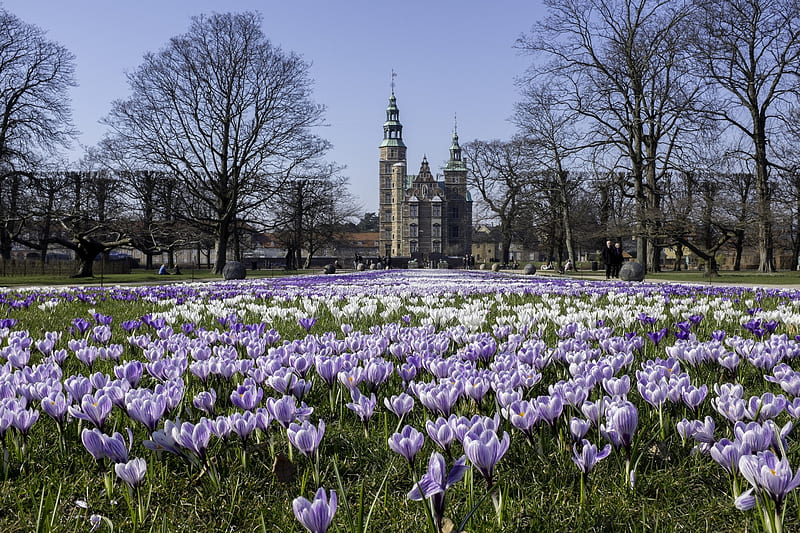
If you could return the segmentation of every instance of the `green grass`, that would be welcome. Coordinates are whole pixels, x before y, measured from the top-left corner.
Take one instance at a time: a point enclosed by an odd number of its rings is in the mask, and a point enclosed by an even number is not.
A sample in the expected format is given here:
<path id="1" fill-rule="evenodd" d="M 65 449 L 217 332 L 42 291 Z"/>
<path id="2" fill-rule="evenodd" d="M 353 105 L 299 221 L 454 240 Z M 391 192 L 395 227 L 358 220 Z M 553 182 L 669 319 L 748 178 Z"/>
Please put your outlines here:
<path id="1" fill-rule="evenodd" d="M 692 270 L 676 272 L 672 271 L 665 271 L 645 274 L 645 281 L 655 282 L 664 281 L 680 283 L 686 282 L 693 283 L 718 283 L 736 285 L 800 285 L 800 271 L 784 271 L 773 273 L 761 273 L 754 271 L 740 271 L 720 270 L 719 275 L 710 278 L 704 275 L 703 271 Z M 591 280 L 605 280 L 604 271 L 580 270 L 576 272 L 564 275 L 571 278 Z M 560 276 L 557 272 L 553 273 L 549 271 L 537 271 L 537 275 L 544 276 Z"/>
<path id="2" fill-rule="evenodd" d="M 180 275 L 158 275 L 156 270 L 135 269 L 128 274 L 108 274 L 100 275 L 97 271 L 92 278 L 74 278 L 63 276 L 37 275 L 0 277 L 0 287 L 28 287 L 58 285 L 80 286 L 95 285 L 140 284 L 159 284 L 198 281 L 222 280 L 222 276 L 205 269 L 199 270 L 184 269 Z M 321 269 L 313 269 L 294 271 L 279 269 L 247 270 L 247 278 L 266 278 L 286 276 L 290 275 L 317 274 Z"/>

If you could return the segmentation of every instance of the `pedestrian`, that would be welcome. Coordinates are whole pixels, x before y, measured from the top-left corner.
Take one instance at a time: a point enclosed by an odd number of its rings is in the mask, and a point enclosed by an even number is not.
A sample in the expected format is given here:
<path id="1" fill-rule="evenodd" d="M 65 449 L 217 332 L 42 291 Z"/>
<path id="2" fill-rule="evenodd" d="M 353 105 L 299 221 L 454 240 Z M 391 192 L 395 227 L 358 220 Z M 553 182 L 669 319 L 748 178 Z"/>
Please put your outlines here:
<path id="1" fill-rule="evenodd" d="M 612 278 L 619 278 L 619 273 L 622 265 L 624 261 L 623 251 L 621 247 L 621 243 L 617 242 L 614 247 L 613 259 L 612 266 Z"/>
<path id="2" fill-rule="evenodd" d="M 607 240 L 605 248 L 602 250 L 601 257 L 605 267 L 605 280 L 611 279 L 613 270 L 615 250 L 611 240 Z"/>

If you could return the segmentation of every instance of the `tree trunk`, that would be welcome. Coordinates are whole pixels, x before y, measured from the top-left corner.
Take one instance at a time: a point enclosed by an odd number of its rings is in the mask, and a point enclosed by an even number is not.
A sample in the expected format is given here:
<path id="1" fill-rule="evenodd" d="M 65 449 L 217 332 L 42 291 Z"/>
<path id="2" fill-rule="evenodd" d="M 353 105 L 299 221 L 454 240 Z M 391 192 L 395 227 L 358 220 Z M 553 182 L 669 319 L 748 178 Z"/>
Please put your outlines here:
<path id="1" fill-rule="evenodd" d="M 682 266 L 681 264 L 683 260 L 683 245 L 679 243 L 675 245 L 675 264 L 672 270 L 677 272 L 681 271 Z"/>
<path id="2" fill-rule="evenodd" d="M 0 258 L 7 260 L 11 260 L 12 242 L 11 236 L 9 233 L 6 226 L 7 223 L 0 226 Z"/>
<path id="3" fill-rule="evenodd" d="M 103 246 L 81 241 L 74 249 L 78 266 L 77 272 L 71 277 L 74 278 L 80 278 L 93 277 L 93 263 L 98 254 L 102 253 L 105 250 Z"/>
<path id="4" fill-rule="evenodd" d="M 219 221 L 217 230 L 216 249 L 214 268 L 214 274 L 222 274 L 223 269 L 227 260 L 227 249 L 230 236 L 230 221 L 226 220 L 224 218 Z"/>
<path id="5" fill-rule="evenodd" d="M 756 171 L 756 192 L 759 262 L 758 272 L 775 272 L 773 235 L 772 230 L 772 216 L 769 183 L 765 125 L 760 117 L 754 116 L 755 167 Z"/>
<path id="6" fill-rule="evenodd" d="M 736 230 L 736 238 L 734 242 L 735 253 L 735 257 L 733 267 L 733 271 L 741 271 L 741 263 L 744 247 L 744 238 L 745 234 L 744 230 Z"/>

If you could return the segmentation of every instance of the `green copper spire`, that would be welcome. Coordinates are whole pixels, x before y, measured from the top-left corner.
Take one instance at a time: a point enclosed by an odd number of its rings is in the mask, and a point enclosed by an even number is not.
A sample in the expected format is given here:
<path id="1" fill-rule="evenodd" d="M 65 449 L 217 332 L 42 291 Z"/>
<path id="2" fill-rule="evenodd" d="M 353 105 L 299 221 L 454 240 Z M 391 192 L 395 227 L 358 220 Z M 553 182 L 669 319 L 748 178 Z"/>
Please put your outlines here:
<path id="1" fill-rule="evenodd" d="M 459 144 L 459 138 L 457 132 L 457 121 L 454 125 L 454 129 L 452 137 L 452 143 L 450 149 L 450 159 L 445 166 L 445 170 L 463 170 L 467 168 L 462 158 L 462 151 Z"/>
<path id="2" fill-rule="evenodd" d="M 389 104 L 386 110 L 386 121 L 383 126 L 384 132 L 384 137 L 380 146 L 384 147 L 388 146 L 405 147 L 402 137 L 402 125 L 399 120 L 399 110 L 396 104 L 396 98 L 394 92 L 394 78 L 396 75 L 393 71 L 392 76 L 392 91 L 389 100 Z"/>

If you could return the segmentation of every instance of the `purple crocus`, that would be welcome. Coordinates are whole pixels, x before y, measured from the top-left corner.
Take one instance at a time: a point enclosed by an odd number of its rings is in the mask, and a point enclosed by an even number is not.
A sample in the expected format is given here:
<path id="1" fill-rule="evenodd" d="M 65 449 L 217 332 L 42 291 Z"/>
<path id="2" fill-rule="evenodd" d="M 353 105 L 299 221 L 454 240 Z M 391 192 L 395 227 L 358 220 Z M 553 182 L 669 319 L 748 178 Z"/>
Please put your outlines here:
<path id="1" fill-rule="evenodd" d="M 147 466 L 146 461 L 142 458 L 135 458 L 125 463 L 117 463 L 115 466 L 115 471 L 118 477 L 128 484 L 131 488 L 135 488 L 143 482 L 147 471 Z"/>
<path id="2" fill-rule="evenodd" d="M 356 388 L 351 390 L 351 396 L 352 402 L 345 404 L 349 409 L 356 413 L 364 424 L 367 424 L 373 414 L 376 403 L 376 399 L 374 394 L 372 394 L 368 397 L 360 393 L 358 389 Z"/>
<path id="3" fill-rule="evenodd" d="M 733 475 L 738 473 L 739 460 L 743 456 L 752 454 L 750 445 L 739 440 L 731 441 L 728 439 L 724 438 L 712 445 L 709 452 L 712 459 L 729 473 Z"/>
<path id="4" fill-rule="evenodd" d="M 132 391 L 126 396 L 125 403 L 126 410 L 130 418 L 143 424 L 150 433 L 154 432 L 165 412 L 167 406 L 165 394 L 153 394 L 147 391 L 143 394 L 141 389 L 136 393 Z"/>
<path id="5" fill-rule="evenodd" d="M 324 435 L 326 426 L 324 420 L 320 420 L 317 428 L 306 419 L 302 424 L 291 423 L 287 429 L 288 441 L 297 448 L 303 455 L 310 456 L 316 453 Z"/>
<path id="6" fill-rule="evenodd" d="M 581 439 L 581 451 L 578 451 L 578 443 L 573 444 L 573 453 L 572 460 L 583 474 L 588 474 L 598 462 L 606 457 L 610 454 L 611 448 L 611 444 L 606 444 L 604 448 L 598 452 L 598 447 L 585 439 Z"/>
<path id="7" fill-rule="evenodd" d="M 214 406 L 217 398 L 215 389 L 211 389 L 207 391 L 202 391 L 196 394 L 193 399 L 193 405 L 197 408 L 207 413 L 208 415 L 213 416 L 214 412 Z"/>
<path id="8" fill-rule="evenodd" d="M 587 420 L 576 417 L 572 417 L 570 421 L 569 426 L 570 434 L 574 442 L 581 441 L 588 431 L 592 424 Z"/>
<path id="9" fill-rule="evenodd" d="M 336 492 L 331 490 L 329 499 L 324 488 L 319 488 L 316 493 L 312 502 L 303 497 L 295 498 L 292 503 L 293 511 L 296 518 L 310 533 L 325 533 L 329 527 L 332 520 L 335 514 L 338 502 Z"/>
<path id="10" fill-rule="evenodd" d="M 659 330 L 651 332 L 647 332 L 647 337 L 653 342 L 655 346 L 658 346 L 661 341 L 669 332 L 668 328 L 662 328 Z"/>
<path id="11" fill-rule="evenodd" d="M 240 385 L 231 393 L 230 397 L 231 403 L 236 407 L 248 411 L 254 410 L 262 400 L 264 395 L 264 390 L 253 382 Z"/>
<path id="12" fill-rule="evenodd" d="M 411 426 L 406 424 L 399 433 L 394 433 L 388 440 L 388 444 L 391 449 L 402 456 L 413 466 L 414 460 L 424 443 L 424 438 L 423 434 Z"/>
<path id="13" fill-rule="evenodd" d="M 110 398 L 102 391 L 97 391 L 94 395 L 90 394 L 85 394 L 81 400 L 81 409 L 71 405 L 68 410 L 73 417 L 92 422 L 98 428 L 102 429 L 103 424 L 113 408 L 113 404 Z"/>
<path id="14" fill-rule="evenodd" d="M 427 471 L 407 496 L 410 500 L 419 501 L 425 498 L 430 498 L 437 531 L 441 531 L 442 522 L 444 515 L 446 490 L 464 477 L 467 469 L 465 456 L 460 457 L 448 473 L 444 458 L 439 452 L 433 452 L 430 458 Z"/>
<path id="15" fill-rule="evenodd" d="M 519 400 L 511 403 L 508 407 L 501 410 L 505 417 L 510 421 L 513 426 L 517 428 L 533 443 L 533 429 L 540 420 L 539 413 L 536 406 L 525 400 Z"/>
<path id="16" fill-rule="evenodd" d="M 631 403 L 626 401 L 609 404 L 607 408 L 605 425 L 601 425 L 600 432 L 613 446 L 616 449 L 624 448 L 629 452 L 633 440 L 633 436 L 638 424 L 638 412 L 635 406 Z"/>
<path id="17" fill-rule="evenodd" d="M 68 407 L 65 395 L 59 391 L 53 391 L 41 400 L 41 409 L 54 420 L 55 420 L 59 427 L 62 427 L 64 423 Z"/>
<path id="18" fill-rule="evenodd" d="M 753 455 L 743 455 L 739 460 L 739 469 L 743 477 L 745 477 L 756 490 L 763 490 L 775 503 L 777 509 L 782 509 L 782 503 L 789 492 L 800 486 L 800 471 L 794 474 L 787 458 L 780 459 L 770 450 Z"/>
<path id="19" fill-rule="evenodd" d="M 81 436 L 81 440 L 88 452 L 92 455 L 95 460 L 100 460 L 107 457 L 116 463 L 124 463 L 128 461 L 128 457 L 129 449 L 132 444 L 133 436 L 132 431 L 128 428 L 128 444 L 120 433 L 116 432 L 110 437 L 104 434 L 96 428 L 92 429 L 83 429 Z"/>
<path id="20" fill-rule="evenodd" d="M 412 410 L 414 406 L 414 399 L 404 392 L 398 395 L 394 395 L 389 398 L 384 398 L 384 404 L 388 410 L 389 410 L 399 418 L 401 418 Z"/>
<path id="21" fill-rule="evenodd" d="M 174 427 L 172 436 L 175 442 L 194 453 L 200 460 L 205 460 L 206 451 L 210 440 L 211 433 L 211 425 L 208 419 L 204 417 L 196 424 L 186 422 Z"/>
<path id="22" fill-rule="evenodd" d="M 426 431 L 429 437 L 449 455 L 450 455 L 450 446 L 455 437 L 455 433 L 447 419 L 440 417 L 434 422 L 428 419 L 426 422 Z"/>
<path id="23" fill-rule="evenodd" d="M 480 471 L 487 483 L 489 489 L 491 490 L 493 483 L 493 475 L 496 464 L 501 459 L 508 449 L 510 445 L 510 437 L 505 431 L 501 440 L 493 430 L 486 429 L 479 433 L 471 431 L 466 434 L 463 441 L 464 452 L 474 466 Z"/>
<path id="24" fill-rule="evenodd" d="M 305 329 L 306 332 L 309 332 L 316 322 L 318 320 L 314 317 L 307 317 L 298 319 L 298 324 Z"/>

